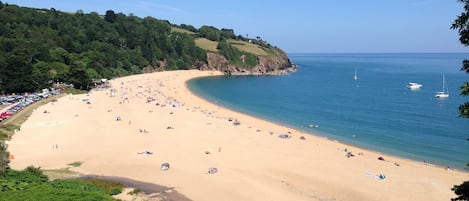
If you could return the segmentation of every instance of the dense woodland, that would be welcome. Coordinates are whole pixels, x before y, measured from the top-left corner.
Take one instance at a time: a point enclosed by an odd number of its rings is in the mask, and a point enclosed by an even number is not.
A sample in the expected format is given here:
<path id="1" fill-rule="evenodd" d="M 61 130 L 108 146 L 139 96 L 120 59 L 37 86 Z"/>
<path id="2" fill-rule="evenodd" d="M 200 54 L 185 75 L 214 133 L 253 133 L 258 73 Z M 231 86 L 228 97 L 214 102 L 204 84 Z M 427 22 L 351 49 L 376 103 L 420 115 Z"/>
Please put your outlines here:
<path id="1" fill-rule="evenodd" d="M 146 67 L 163 70 L 170 70 L 198 68 L 207 63 L 207 51 L 197 46 L 194 41 L 197 37 L 203 37 L 218 42 L 218 53 L 225 56 L 232 64 L 243 67 L 255 66 L 258 62 L 255 55 L 243 52 L 231 46 L 227 39 L 251 40 L 241 36 L 235 36 L 233 29 L 219 29 L 212 26 L 203 26 L 198 29 L 190 25 L 173 25 L 166 21 L 150 17 L 140 18 L 131 14 L 127 15 L 109 10 L 103 15 L 94 12 L 86 14 L 79 10 L 75 13 L 67 13 L 58 11 L 53 8 L 44 9 L 27 8 L 0 2 L 0 93 L 30 92 L 50 86 L 54 82 L 61 82 L 73 84 L 76 88 L 87 89 L 91 86 L 94 79 L 109 78 L 139 73 Z M 271 46 L 258 38 L 250 41 L 266 47 Z M 175 26 L 188 32 L 179 32 L 171 31 Z M 240 58 L 241 54 L 246 55 L 243 64 Z"/>

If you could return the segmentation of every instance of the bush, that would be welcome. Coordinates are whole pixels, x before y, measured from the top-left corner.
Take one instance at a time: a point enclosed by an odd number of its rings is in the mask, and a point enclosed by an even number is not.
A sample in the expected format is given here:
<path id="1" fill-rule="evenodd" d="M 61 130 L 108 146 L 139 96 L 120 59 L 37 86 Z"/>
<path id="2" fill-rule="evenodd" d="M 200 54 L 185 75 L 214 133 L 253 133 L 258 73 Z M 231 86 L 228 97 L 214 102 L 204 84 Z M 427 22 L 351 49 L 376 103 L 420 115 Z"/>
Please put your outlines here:
<path id="1" fill-rule="evenodd" d="M 137 188 L 133 190 L 128 193 L 130 195 L 137 195 L 143 193 L 143 190 L 142 190 L 138 188 Z"/>
<path id="2" fill-rule="evenodd" d="M 92 179 L 86 178 L 82 178 L 78 179 L 72 179 L 82 184 L 86 185 L 90 185 L 95 186 L 101 189 L 103 189 L 106 194 L 111 195 L 115 195 L 121 193 L 123 188 L 124 188 L 124 185 L 118 182 L 111 181 L 93 178 Z"/>
<path id="3" fill-rule="evenodd" d="M 34 201 L 49 200 L 60 201 L 73 200 L 84 201 L 93 200 L 100 201 L 115 200 L 111 196 L 122 192 L 123 185 L 119 183 L 95 179 L 71 179 L 48 181 L 48 177 L 38 168 L 31 166 L 22 171 L 7 170 L 5 176 L 0 177 L 0 200 L 4 200 L 13 201 L 17 200 L 26 201 Z"/>

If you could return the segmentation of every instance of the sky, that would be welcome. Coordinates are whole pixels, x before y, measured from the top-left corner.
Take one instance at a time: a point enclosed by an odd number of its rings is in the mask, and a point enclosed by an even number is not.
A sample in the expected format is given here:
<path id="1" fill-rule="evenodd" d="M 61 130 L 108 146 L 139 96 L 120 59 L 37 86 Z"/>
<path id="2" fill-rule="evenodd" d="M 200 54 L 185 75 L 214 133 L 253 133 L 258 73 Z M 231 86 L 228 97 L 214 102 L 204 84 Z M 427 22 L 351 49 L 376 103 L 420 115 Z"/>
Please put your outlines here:
<path id="1" fill-rule="evenodd" d="M 168 20 L 172 24 L 188 24 L 198 28 L 204 25 L 233 29 L 236 34 L 254 38 L 258 36 L 288 53 L 387 53 L 410 52 L 467 52 L 469 47 L 465 47 L 459 43 L 458 31 L 450 29 L 451 24 L 463 10 L 464 5 L 456 0 L 292 0 L 288 1 L 282 0 L 271 1 L 265 0 L 237 0 L 233 1 L 199 0 L 83 0 L 74 1 L 60 0 L 0 0 L 4 3 L 15 4 L 21 6 L 39 8 L 54 8 L 61 11 L 72 12 L 82 9 L 85 13 L 94 12 L 103 14 L 108 10 L 112 10 L 117 13 L 131 14 L 141 17 L 151 16 L 158 19 Z"/>

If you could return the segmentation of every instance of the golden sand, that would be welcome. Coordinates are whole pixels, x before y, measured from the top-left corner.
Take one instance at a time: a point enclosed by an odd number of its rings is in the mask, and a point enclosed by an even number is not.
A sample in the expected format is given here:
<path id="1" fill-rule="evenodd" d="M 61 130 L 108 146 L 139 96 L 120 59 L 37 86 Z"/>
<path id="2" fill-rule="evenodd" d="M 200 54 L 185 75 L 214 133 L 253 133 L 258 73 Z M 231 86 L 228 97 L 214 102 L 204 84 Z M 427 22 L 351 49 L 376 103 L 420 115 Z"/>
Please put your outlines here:
<path id="1" fill-rule="evenodd" d="M 192 94 L 186 86 L 186 81 L 201 76 L 220 75 L 220 72 L 190 70 L 152 73 L 125 77 L 110 81 L 115 92 L 108 90 L 94 90 L 89 94 L 65 96 L 36 110 L 10 142 L 9 149 L 15 158 L 10 165 L 16 170 L 32 165 L 48 169 L 66 168 L 69 163 L 80 161 L 83 165 L 72 169 L 87 174 L 125 177 L 171 187 L 194 201 L 251 201 L 267 200 L 271 201 L 310 200 L 409 200 L 442 201 L 455 197 L 451 187 L 469 179 L 467 173 L 442 168 L 400 158 L 384 155 L 304 133 L 279 125 L 229 110 L 208 102 Z M 160 171 L 160 165 L 166 162 L 170 164 L 170 170 Z M 207 174 L 209 167 L 217 168 L 217 174 Z M 278 134 L 288 134 L 292 137 L 288 139 L 278 138 Z M 354 157 L 346 157 L 346 150 L 353 153 Z M 381 180 L 378 174 L 383 174 L 387 177 Z M 381 155 L 386 161 L 376 160 Z M 234 125 L 235 120 L 241 124 Z"/>

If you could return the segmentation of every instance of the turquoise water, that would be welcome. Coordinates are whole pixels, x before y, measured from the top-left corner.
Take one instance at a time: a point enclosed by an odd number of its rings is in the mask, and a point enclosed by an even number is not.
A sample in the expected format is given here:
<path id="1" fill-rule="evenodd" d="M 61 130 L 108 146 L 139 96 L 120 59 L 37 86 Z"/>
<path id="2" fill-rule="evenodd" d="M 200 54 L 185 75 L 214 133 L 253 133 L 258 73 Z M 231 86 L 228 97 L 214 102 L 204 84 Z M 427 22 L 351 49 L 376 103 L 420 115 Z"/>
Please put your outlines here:
<path id="1" fill-rule="evenodd" d="M 308 132 L 365 148 L 419 161 L 425 161 L 444 166 L 448 166 L 463 169 L 469 160 L 469 119 L 458 118 L 458 106 L 469 99 L 459 96 L 459 87 L 467 78 L 467 74 L 459 70 L 462 62 L 468 55 L 448 53 L 443 54 L 430 53 L 426 54 L 289 54 L 290 59 L 299 66 L 297 72 L 287 76 L 256 76 L 234 77 L 223 76 L 194 79 L 189 82 L 190 89 L 195 93 L 211 101 L 232 109 Z M 442 77 L 444 73 L 451 97 L 442 100 L 434 98 L 434 94 L 442 89 Z M 409 81 L 421 83 L 423 87 L 419 90 L 411 91 L 405 87 Z M 357 69 L 359 80 L 353 80 L 355 68 Z M 307 125 L 319 125 L 311 128 Z"/>

